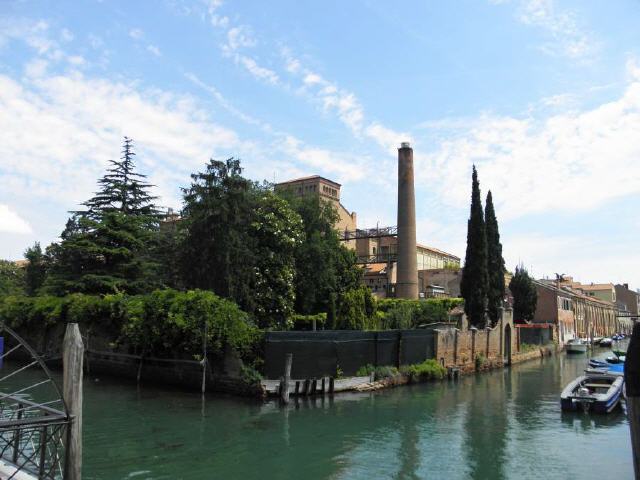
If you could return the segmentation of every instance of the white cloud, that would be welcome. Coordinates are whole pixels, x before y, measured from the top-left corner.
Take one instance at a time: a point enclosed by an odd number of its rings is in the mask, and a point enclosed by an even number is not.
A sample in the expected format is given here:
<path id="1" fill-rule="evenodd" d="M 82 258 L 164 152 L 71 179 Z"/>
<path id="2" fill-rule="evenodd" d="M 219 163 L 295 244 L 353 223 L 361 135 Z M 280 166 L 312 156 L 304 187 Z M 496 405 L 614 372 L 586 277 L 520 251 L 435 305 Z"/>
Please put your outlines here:
<path id="1" fill-rule="evenodd" d="M 552 42 L 545 44 L 541 47 L 544 52 L 553 55 L 560 55 L 575 59 L 586 59 L 594 55 L 599 49 L 599 43 L 581 28 L 574 12 L 558 9 L 553 0 L 523 0 L 520 5 L 517 16 L 518 20 L 524 24 L 541 28 L 551 36 Z"/>
<path id="2" fill-rule="evenodd" d="M 279 78 L 276 72 L 270 69 L 261 66 L 252 58 L 247 56 L 241 55 L 236 55 L 236 62 L 240 64 L 250 73 L 257 79 L 266 81 L 271 84 L 279 84 Z"/>
<path id="3" fill-rule="evenodd" d="M 151 44 L 146 46 L 147 50 L 148 51 L 157 57 L 160 57 L 162 54 L 158 47 L 154 45 Z"/>
<path id="4" fill-rule="evenodd" d="M 137 28 L 136 28 L 129 30 L 129 36 L 135 40 L 139 40 L 143 38 L 144 37 L 144 33 L 141 29 Z"/>
<path id="5" fill-rule="evenodd" d="M 61 38 L 66 42 L 71 42 L 74 38 L 74 34 L 73 36 L 72 32 L 65 28 L 63 28 L 61 32 Z"/>
<path id="6" fill-rule="evenodd" d="M 508 219 L 538 212 L 569 211 L 586 211 L 617 197 L 640 194 L 640 80 L 629 84 L 620 98 L 589 110 L 551 115 L 545 119 L 503 117 L 488 115 L 481 116 L 471 126 L 459 131 L 454 131 L 438 144 L 434 152 L 416 154 L 416 171 L 421 181 L 426 181 L 445 205 L 461 207 L 467 204 L 469 192 L 468 178 L 472 163 L 477 164 L 483 193 L 490 188 L 494 193 L 494 200 L 500 204 L 501 218 Z"/>
<path id="7" fill-rule="evenodd" d="M 0 204 L 0 232 L 23 234 L 28 234 L 33 232 L 31 226 L 16 213 L 6 204 Z"/>
<path id="8" fill-rule="evenodd" d="M 89 78 L 77 73 L 67 76 L 46 76 L 32 79 L 22 84 L 0 74 L 0 170 L 3 180 L 3 195 L 5 199 L 27 195 L 62 204 L 67 208 L 72 208 L 87 197 L 95 188 L 95 179 L 100 175 L 107 160 L 117 155 L 123 134 L 132 137 L 136 142 L 141 170 L 151 174 L 151 179 L 168 171 L 185 179 L 212 155 L 223 156 L 250 148 L 250 142 L 241 142 L 234 131 L 209 121 L 207 113 L 197 108 L 191 98 L 164 91 L 139 89 L 130 84 Z"/>
<path id="9" fill-rule="evenodd" d="M 227 41 L 226 48 L 230 51 L 235 51 L 244 48 L 254 47 L 257 43 L 249 27 L 241 25 L 229 29 L 227 33 Z"/>

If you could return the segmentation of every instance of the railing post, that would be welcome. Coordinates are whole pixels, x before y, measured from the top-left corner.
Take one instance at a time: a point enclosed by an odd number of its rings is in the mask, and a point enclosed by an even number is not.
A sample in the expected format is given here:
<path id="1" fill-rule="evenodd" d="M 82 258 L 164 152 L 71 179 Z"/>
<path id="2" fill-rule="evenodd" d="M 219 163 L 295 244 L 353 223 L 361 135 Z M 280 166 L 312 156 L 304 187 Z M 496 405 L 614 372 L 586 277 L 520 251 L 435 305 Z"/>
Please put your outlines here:
<path id="1" fill-rule="evenodd" d="M 12 458 L 12 462 L 17 465 L 18 457 L 20 449 L 20 445 L 21 429 L 22 428 L 18 427 L 15 432 L 14 437 L 14 449 Z M 21 420 L 23 415 L 23 407 L 22 403 L 18 403 L 18 407 L 17 420 Z"/>
<path id="2" fill-rule="evenodd" d="M 63 396 L 70 418 L 67 433 L 65 472 L 64 480 L 81 480 L 82 454 L 82 410 L 83 396 L 82 392 L 83 370 L 83 353 L 84 349 L 79 328 L 77 323 L 68 323 L 63 343 Z"/>

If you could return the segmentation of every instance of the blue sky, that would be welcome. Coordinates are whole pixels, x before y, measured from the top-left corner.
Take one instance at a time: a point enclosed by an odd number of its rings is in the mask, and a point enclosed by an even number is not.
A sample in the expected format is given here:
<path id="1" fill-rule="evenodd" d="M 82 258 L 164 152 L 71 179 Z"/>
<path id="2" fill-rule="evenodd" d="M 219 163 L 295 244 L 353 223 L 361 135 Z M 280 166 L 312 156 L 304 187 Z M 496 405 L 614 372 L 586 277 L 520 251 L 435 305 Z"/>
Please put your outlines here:
<path id="1" fill-rule="evenodd" d="M 180 208 L 180 188 L 210 158 L 241 157 L 248 177 L 278 181 L 318 173 L 342 183 L 343 205 L 357 212 L 359 227 L 395 224 L 396 149 L 402 140 L 414 146 L 419 241 L 464 257 L 472 163 L 478 167 L 483 196 L 491 188 L 500 224 L 505 258 L 510 270 L 521 261 L 538 277 L 565 272 L 584 282 L 625 282 L 640 288 L 638 240 L 640 217 L 640 4 L 636 1 L 485 0 L 446 2 L 357 0 L 313 2 L 279 1 L 103 1 L 2 1 L 0 9 L 0 257 L 16 259 L 36 240 L 46 245 L 59 235 L 70 211 L 91 195 L 108 159 L 118 157 L 123 134 L 135 139 L 139 169 L 150 176 L 163 205 Z"/>

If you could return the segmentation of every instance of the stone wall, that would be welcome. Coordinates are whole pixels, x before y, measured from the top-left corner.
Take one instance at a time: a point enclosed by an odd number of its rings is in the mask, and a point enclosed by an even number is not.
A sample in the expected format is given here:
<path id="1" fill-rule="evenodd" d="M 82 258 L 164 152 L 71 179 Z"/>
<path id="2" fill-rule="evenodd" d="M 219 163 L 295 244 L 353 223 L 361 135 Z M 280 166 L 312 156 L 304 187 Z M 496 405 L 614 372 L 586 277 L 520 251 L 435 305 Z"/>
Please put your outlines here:
<path id="1" fill-rule="evenodd" d="M 436 338 L 434 343 L 435 347 L 435 357 L 444 367 L 461 367 L 466 369 L 475 365 L 477 357 L 481 362 L 486 360 L 495 363 L 509 363 L 512 357 L 517 351 L 517 345 L 516 332 L 513 325 L 512 310 L 503 311 L 502 318 L 494 328 L 461 330 L 457 329 L 435 329 Z"/>

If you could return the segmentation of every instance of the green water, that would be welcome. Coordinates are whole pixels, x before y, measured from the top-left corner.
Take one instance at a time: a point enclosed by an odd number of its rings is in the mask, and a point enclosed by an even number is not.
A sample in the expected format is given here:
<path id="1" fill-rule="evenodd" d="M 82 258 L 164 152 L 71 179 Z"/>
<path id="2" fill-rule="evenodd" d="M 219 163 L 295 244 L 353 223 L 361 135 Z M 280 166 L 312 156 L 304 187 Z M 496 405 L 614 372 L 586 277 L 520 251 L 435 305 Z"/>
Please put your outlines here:
<path id="1" fill-rule="evenodd" d="M 606 416 L 560 413 L 559 394 L 563 386 L 585 369 L 586 358 L 561 356 L 530 362 L 505 370 L 465 378 L 458 381 L 405 387 L 374 393 L 337 396 L 333 399 L 302 400 L 282 409 L 275 404 L 213 396 L 202 399 L 200 395 L 120 383 L 109 379 L 89 377 L 85 381 L 84 442 L 84 479 L 266 479 L 270 478 L 339 479 L 428 478 L 477 479 L 633 478 L 628 423 L 623 409 Z"/>

